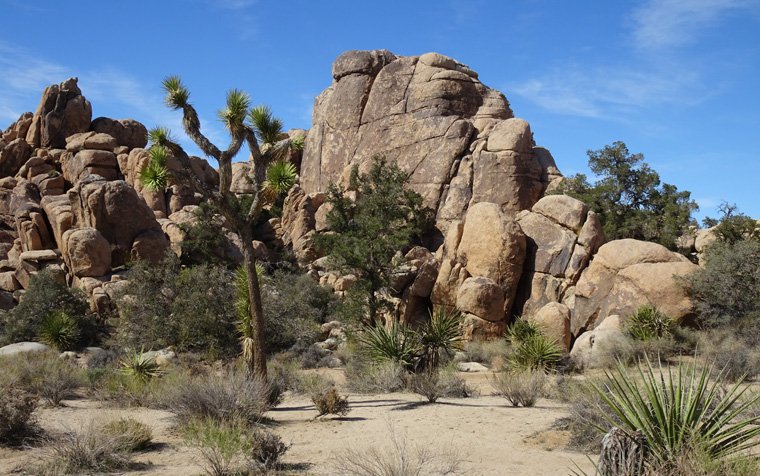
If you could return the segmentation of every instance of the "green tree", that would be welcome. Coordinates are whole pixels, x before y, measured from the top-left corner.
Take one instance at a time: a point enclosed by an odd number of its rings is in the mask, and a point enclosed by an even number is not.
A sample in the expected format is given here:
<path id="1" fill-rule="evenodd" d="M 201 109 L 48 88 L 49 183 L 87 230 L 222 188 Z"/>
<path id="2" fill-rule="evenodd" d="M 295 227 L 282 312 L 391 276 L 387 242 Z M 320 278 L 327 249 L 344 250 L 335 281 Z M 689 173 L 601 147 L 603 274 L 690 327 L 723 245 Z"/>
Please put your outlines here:
<path id="1" fill-rule="evenodd" d="M 732 244 L 745 240 L 749 240 L 760 241 L 760 225 L 758 221 L 738 211 L 736 204 L 731 205 L 724 201 L 717 209 L 723 216 L 719 219 L 715 219 L 707 217 L 703 220 L 703 224 L 708 227 L 714 227 L 713 231 L 718 240 L 725 243 Z"/>
<path id="2" fill-rule="evenodd" d="M 606 237 L 610 240 L 628 238 L 657 242 L 673 250 L 677 249 L 676 240 L 687 231 L 688 227 L 695 224 L 690 214 L 699 209 L 688 191 L 678 191 L 676 186 L 661 182 L 659 175 L 644 162 L 642 154 L 631 154 L 623 142 L 618 141 L 599 150 L 587 151 L 589 168 L 600 179 L 591 184 L 583 173 L 565 178 L 555 193 L 563 193 L 583 201 L 599 216 Z"/>
<path id="3" fill-rule="evenodd" d="M 282 160 L 289 148 L 303 148 L 303 140 L 280 139 L 282 128 L 282 121 L 274 117 L 268 107 L 262 106 L 252 107 L 250 98 L 244 91 L 234 89 L 227 92 L 226 106 L 218 111 L 219 118 L 232 137 L 226 150 L 221 150 L 209 141 L 200 131 L 200 122 L 196 111 L 189 101 L 190 93 L 178 76 L 171 76 L 163 80 L 162 87 L 166 95 L 166 105 L 175 110 L 182 110 L 184 131 L 206 155 L 216 160 L 219 166 L 220 187 L 213 190 L 194 172 L 191 159 L 166 128 L 155 128 L 149 131 L 151 160 L 141 172 L 141 181 L 147 187 L 153 189 L 164 189 L 169 180 L 188 183 L 217 209 L 241 238 L 243 245 L 244 266 L 247 274 L 251 313 L 250 332 L 255 346 L 248 362 L 249 374 L 263 380 L 267 378 L 265 338 L 265 325 L 254 253 L 252 226 L 267 202 L 279 192 L 292 186 L 295 180 L 295 175 L 272 177 L 267 176 L 270 166 Z M 251 171 L 250 178 L 254 191 L 250 204 L 242 209 L 241 202 L 230 190 L 232 175 L 232 161 L 245 143 L 249 147 Z M 181 165 L 179 170 L 168 169 L 167 164 L 170 156 L 176 157 Z M 279 173 L 283 167 L 276 167 Z"/>
<path id="4" fill-rule="evenodd" d="M 347 198 L 346 189 L 334 183 L 329 184 L 327 202 L 331 209 L 327 216 L 329 232 L 317 234 L 313 238 L 315 246 L 328 255 L 333 266 L 337 269 L 356 274 L 358 279 L 351 290 L 349 303 L 358 307 L 362 316 L 369 324 L 374 324 L 377 314 L 387 303 L 378 293 L 388 286 L 390 273 L 394 267 L 393 258 L 396 252 L 407 247 L 427 230 L 432 222 L 432 210 L 423 206 L 421 195 L 404 187 L 410 177 L 394 163 L 388 164 L 384 156 L 374 156 L 371 168 L 367 174 L 359 174 L 358 166 L 354 166 L 351 173 L 349 189 L 356 192 L 356 199 Z"/>

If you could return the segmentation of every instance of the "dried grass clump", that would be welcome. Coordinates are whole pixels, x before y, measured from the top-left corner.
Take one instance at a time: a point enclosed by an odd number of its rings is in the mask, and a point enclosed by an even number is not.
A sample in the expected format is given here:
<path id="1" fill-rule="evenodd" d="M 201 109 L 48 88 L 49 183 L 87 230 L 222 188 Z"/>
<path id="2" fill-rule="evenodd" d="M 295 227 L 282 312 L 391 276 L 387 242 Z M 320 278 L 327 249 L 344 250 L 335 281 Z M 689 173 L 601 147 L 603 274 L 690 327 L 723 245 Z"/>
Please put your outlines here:
<path id="1" fill-rule="evenodd" d="M 130 452 L 143 450 L 149 448 L 152 442 L 152 430 L 150 426 L 131 418 L 124 418 L 112 421 L 103 427 L 103 434 L 115 437 L 119 442 L 119 446 L 122 450 Z"/>
<path id="2" fill-rule="evenodd" d="M 504 372 L 494 375 L 491 383 L 497 394 L 505 398 L 514 406 L 533 407 L 537 400 L 545 395 L 546 381 L 546 377 L 543 371 L 534 371 Z"/>
<path id="3" fill-rule="evenodd" d="M 19 445 L 29 438 L 38 435 L 40 431 L 33 416 L 38 403 L 38 397 L 23 390 L 17 388 L 11 384 L 11 385 L 0 387 L 0 445 Z"/>

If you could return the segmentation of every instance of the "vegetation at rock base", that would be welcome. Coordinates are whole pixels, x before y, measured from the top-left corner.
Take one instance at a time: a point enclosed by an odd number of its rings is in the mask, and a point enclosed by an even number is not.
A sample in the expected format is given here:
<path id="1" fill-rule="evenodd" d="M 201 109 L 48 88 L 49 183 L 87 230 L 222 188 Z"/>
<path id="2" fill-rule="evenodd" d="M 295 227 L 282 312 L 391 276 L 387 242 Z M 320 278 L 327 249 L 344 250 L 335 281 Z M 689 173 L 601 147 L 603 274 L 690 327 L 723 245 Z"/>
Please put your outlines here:
<path id="1" fill-rule="evenodd" d="M 672 336 L 676 325 L 675 321 L 654 306 L 649 305 L 640 307 L 632 314 L 628 317 L 626 329 L 631 336 L 635 339 L 646 341 L 656 339 L 668 338 Z"/>
<path id="2" fill-rule="evenodd" d="M 328 255 L 333 267 L 342 271 L 357 274 L 358 280 L 348 292 L 349 309 L 353 305 L 356 318 L 374 325 L 379 312 L 388 309 L 388 301 L 378 293 L 388 286 L 391 271 L 397 266 L 393 259 L 396 253 L 409 247 L 414 240 L 426 232 L 432 223 L 432 210 L 422 206 L 422 195 L 405 188 L 410 176 L 394 162 L 389 164 L 383 156 L 374 156 L 370 170 L 360 175 L 358 166 L 353 166 L 348 187 L 333 183 L 329 186 L 325 206 L 331 207 L 327 217 L 328 232 L 320 233 L 312 237 L 315 247 Z M 355 198 L 351 198 L 346 192 L 353 192 Z"/>
<path id="3" fill-rule="evenodd" d="M 592 184 L 583 173 L 565 178 L 553 193 L 569 195 L 586 203 L 599 217 L 607 240 L 630 238 L 660 243 L 673 251 L 677 249 L 676 240 L 688 231 L 688 227 L 697 224 L 690 215 L 699 208 L 690 197 L 690 191 L 678 191 L 676 186 L 661 182 L 659 174 L 646 164 L 642 154 L 631 154 L 623 142 L 618 141 L 599 150 L 589 150 L 587 154 L 589 158 L 588 164 L 591 171 L 601 178 Z"/>
<path id="4" fill-rule="evenodd" d="M 178 76 L 169 76 L 162 81 L 167 107 L 183 112 L 183 126 L 187 134 L 207 156 L 215 159 L 219 165 L 220 184 L 218 190 L 212 190 L 193 170 L 191 159 L 166 128 L 155 128 L 149 131 L 150 149 L 150 161 L 141 172 L 140 180 L 145 187 L 155 190 L 164 189 L 170 181 L 190 184 L 194 189 L 215 206 L 242 240 L 244 263 L 248 280 L 251 316 L 249 333 L 255 345 L 248 361 L 248 373 L 266 381 L 266 359 L 265 322 L 261 302 L 258 278 L 255 268 L 256 261 L 252 240 L 252 227 L 266 203 L 279 193 L 292 186 L 295 180 L 294 174 L 287 178 L 287 170 L 283 170 L 279 180 L 269 181 L 266 173 L 270 165 L 282 159 L 290 147 L 302 147 L 303 143 L 280 138 L 282 123 L 266 106 L 252 107 L 250 98 L 244 91 L 234 89 L 227 92 L 226 106 L 218 111 L 218 116 L 231 136 L 228 148 L 222 151 L 201 133 L 199 116 L 189 100 L 190 92 Z M 243 211 L 238 208 L 239 203 L 230 189 L 232 177 L 232 160 L 246 143 L 250 153 L 251 171 L 250 178 L 254 191 L 250 206 Z M 167 167 L 170 155 L 179 160 L 182 169 L 172 170 Z"/>
<path id="5" fill-rule="evenodd" d="M 28 289 L 16 307 L 0 316 L 3 332 L 0 336 L 0 345 L 23 341 L 35 341 L 43 338 L 55 347 L 61 346 L 61 350 L 68 350 L 77 346 L 95 343 L 101 331 L 90 311 L 86 296 L 81 289 L 71 288 L 55 279 L 49 270 L 43 270 L 32 276 Z"/>

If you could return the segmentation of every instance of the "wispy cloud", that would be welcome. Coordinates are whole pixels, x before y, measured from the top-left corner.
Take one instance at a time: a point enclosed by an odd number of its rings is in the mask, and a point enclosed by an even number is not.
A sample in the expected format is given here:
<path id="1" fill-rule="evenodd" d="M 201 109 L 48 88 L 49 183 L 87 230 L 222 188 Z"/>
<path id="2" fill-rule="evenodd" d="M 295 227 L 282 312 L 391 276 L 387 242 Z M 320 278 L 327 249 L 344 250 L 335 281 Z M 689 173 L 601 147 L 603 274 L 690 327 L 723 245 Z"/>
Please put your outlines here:
<path id="1" fill-rule="evenodd" d="M 643 6 L 634 10 L 632 16 L 634 45 L 638 48 L 649 50 L 656 50 L 687 45 L 696 41 L 702 31 L 716 24 L 730 15 L 749 8 L 756 10 L 760 3 L 756 0 L 648 0 Z"/>
<path id="2" fill-rule="evenodd" d="M 226 9 L 237 10 L 244 9 L 253 5 L 256 4 L 258 0 L 216 0 L 209 2 L 212 5 L 217 7 Z"/>
<path id="3" fill-rule="evenodd" d="M 652 106 L 670 103 L 696 103 L 703 96 L 694 92 L 701 89 L 697 75 L 684 71 L 675 72 L 641 71 L 628 68 L 605 67 L 587 68 L 576 65 L 569 65 L 563 68 L 556 68 L 534 78 L 518 83 L 514 83 L 507 86 L 507 95 L 514 93 L 524 97 L 545 109 L 558 114 L 607 119 L 621 119 L 621 113 L 626 113 L 644 110 Z"/>

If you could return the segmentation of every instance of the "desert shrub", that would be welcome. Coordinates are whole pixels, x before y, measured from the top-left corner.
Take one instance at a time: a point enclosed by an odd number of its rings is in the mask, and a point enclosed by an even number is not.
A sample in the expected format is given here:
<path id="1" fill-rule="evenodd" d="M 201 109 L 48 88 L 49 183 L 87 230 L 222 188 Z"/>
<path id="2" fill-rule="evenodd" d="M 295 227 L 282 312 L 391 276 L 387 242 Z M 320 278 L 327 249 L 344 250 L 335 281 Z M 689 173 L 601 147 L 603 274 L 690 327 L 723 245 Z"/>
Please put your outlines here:
<path id="1" fill-rule="evenodd" d="M 269 409 L 270 388 L 266 383 L 255 379 L 247 379 L 240 373 L 229 372 L 222 376 L 211 375 L 189 378 L 179 378 L 171 386 L 164 389 L 164 406 L 170 411 L 178 416 L 180 422 L 186 423 L 193 419 L 212 419 L 220 422 L 229 421 L 238 421 L 242 423 L 253 424 L 261 420 L 262 414 Z"/>
<path id="2" fill-rule="evenodd" d="M 234 421 L 223 422 L 213 419 L 194 419 L 185 424 L 181 431 L 187 443 L 198 450 L 201 456 L 201 465 L 207 474 L 214 476 L 230 476 L 234 474 L 257 474 L 250 471 L 266 470 L 278 467 L 281 456 L 290 448 L 279 437 L 265 430 L 251 430 L 247 425 Z"/>
<path id="3" fill-rule="evenodd" d="M 131 269 L 129 283 L 119 301 L 119 319 L 116 336 L 117 343 L 126 348 L 164 348 L 170 346 L 181 352 L 190 351 L 204 352 L 213 356 L 231 356 L 237 353 L 238 345 L 235 329 L 236 319 L 233 306 L 235 294 L 231 273 L 224 268 L 205 265 L 181 269 L 177 258 L 170 252 L 158 266 L 152 266 L 147 263 L 138 263 Z"/>
<path id="4" fill-rule="evenodd" d="M 61 360 L 55 352 L 40 353 L 17 356 L 0 360 L 2 364 L 7 381 L 12 381 L 20 388 L 37 395 L 50 405 L 56 406 L 60 404 L 62 400 L 70 396 L 76 388 L 84 384 L 83 372 L 70 362 Z"/>
<path id="5" fill-rule="evenodd" d="M 406 377 L 407 373 L 401 365 L 393 362 L 371 363 L 364 362 L 360 360 L 349 361 L 346 367 L 345 373 L 346 377 L 346 383 L 349 389 L 354 392 L 367 394 L 384 393 L 390 393 L 403 390 L 406 386 Z"/>
<path id="6" fill-rule="evenodd" d="M 635 339 L 645 341 L 656 339 L 671 338 L 676 325 L 675 321 L 660 310 L 654 306 L 648 305 L 640 307 L 632 314 L 628 318 L 626 328 L 627 332 Z"/>
<path id="7" fill-rule="evenodd" d="M 615 419 L 614 415 L 609 406 L 595 388 L 603 388 L 603 382 L 597 377 L 580 381 L 579 379 L 561 377 L 558 381 L 558 386 L 556 394 L 559 400 L 569 405 L 569 416 L 558 419 L 554 424 L 555 428 L 571 431 L 568 447 L 587 453 L 600 452 L 603 435 L 599 432 L 598 428 L 606 426 L 610 424 L 604 415 L 608 415 Z M 615 426 L 619 426 L 620 422 L 616 420 Z"/>
<path id="8" fill-rule="evenodd" d="M 147 449 L 152 444 L 152 431 L 150 426 L 131 418 L 124 418 L 112 421 L 103 426 L 102 434 L 117 438 L 119 449 L 129 452 L 137 451 Z"/>
<path id="9" fill-rule="evenodd" d="M 95 472 L 108 472 L 129 466 L 130 462 L 129 455 L 121 449 L 121 443 L 115 435 L 107 435 L 97 429 L 94 424 L 90 423 L 80 432 L 68 431 L 50 438 L 48 448 L 50 463 L 59 474 L 79 474 Z"/>
<path id="10" fill-rule="evenodd" d="M 350 410 L 348 400 L 348 396 L 341 396 L 335 387 L 336 386 L 332 386 L 324 391 L 316 394 L 312 394 L 311 398 L 315 406 L 318 413 L 317 417 L 323 416 L 329 414 L 341 416 L 345 416 Z"/>
<path id="11" fill-rule="evenodd" d="M 261 286 L 263 312 L 267 316 L 265 327 L 268 350 L 274 352 L 285 350 L 300 342 L 309 345 L 316 341 L 319 325 L 325 322 L 337 304 L 337 299 L 331 289 L 321 285 L 305 273 L 291 273 L 277 271 L 262 281 Z"/>
<path id="12" fill-rule="evenodd" d="M 458 370 L 456 364 L 451 364 L 439 367 L 438 371 L 439 379 L 440 396 L 448 398 L 467 398 L 478 395 L 478 391 L 468 385 L 465 380 L 458 375 Z"/>
<path id="13" fill-rule="evenodd" d="M 107 401 L 114 405 L 128 407 L 153 407 L 159 404 L 157 395 L 161 394 L 158 389 L 162 383 L 160 379 L 150 380 L 143 380 L 113 369 L 106 369 L 103 375 L 93 385 L 93 392 L 95 397 L 102 400 Z"/>
<path id="14" fill-rule="evenodd" d="M 28 438 L 33 437 L 39 434 L 39 429 L 36 424 L 33 413 L 37 407 L 38 397 L 23 390 L 11 385 L 0 385 L 0 445 L 14 445 L 21 444 Z"/>
<path id="15" fill-rule="evenodd" d="M 711 243 L 704 252 L 703 266 L 682 280 L 699 317 L 697 322 L 704 327 L 739 326 L 739 330 L 749 338 L 754 345 L 758 342 L 757 334 L 754 330 L 760 317 L 760 240 L 739 240 L 734 243 L 718 241 Z"/>
<path id="16" fill-rule="evenodd" d="M 543 371 L 528 370 L 520 372 L 502 372 L 494 375 L 491 384 L 498 395 L 504 397 L 515 407 L 519 406 L 530 407 L 534 406 L 539 397 L 543 397 L 545 393 L 546 377 Z"/>
<path id="17" fill-rule="evenodd" d="M 448 366 L 407 375 L 407 386 L 409 390 L 426 398 L 429 403 L 435 403 L 440 397 L 459 398 L 466 398 L 475 394 L 475 391 L 469 387 L 463 379 L 457 375 L 455 367 Z"/>
<path id="18" fill-rule="evenodd" d="M 3 315 L 3 333 L 0 337 L 0 345 L 23 341 L 36 341 L 40 336 L 40 330 L 49 315 L 56 313 L 64 313 L 75 323 L 78 330 L 76 338 L 70 340 L 71 347 L 78 345 L 94 343 L 97 339 L 100 329 L 90 312 L 84 291 L 75 288 L 71 288 L 57 281 L 48 270 L 43 270 L 32 276 L 29 286 L 18 306 Z"/>
<path id="19" fill-rule="evenodd" d="M 465 343 L 463 346 L 462 357 L 458 355 L 456 359 L 460 361 L 477 362 L 494 367 L 498 367 L 504 363 L 512 350 L 508 342 L 504 339 L 489 340 L 491 341 L 481 340 L 475 340 Z"/>
<path id="20" fill-rule="evenodd" d="M 282 441 L 281 437 L 271 432 L 264 430 L 257 430 L 250 436 L 249 443 L 250 445 L 249 456 L 255 464 L 266 469 L 277 468 L 280 463 L 280 459 L 288 450 L 290 446 Z"/>
<path id="21" fill-rule="evenodd" d="M 721 373 L 716 373 L 711 364 L 697 371 L 696 366 L 679 364 L 676 370 L 653 367 L 650 361 L 638 364 L 636 375 L 631 374 L 622 364 L 618 365 L 614 373 L 606 372 L 607 381 L 604 386 L 595 386 L 596 391 L 609 406 L 611 413 L 602 412 L 612 425 L 617 425 L 630 436 L 639 429 L 646 440 L 645 463 L 652 468 L 667 468 L 671 462 L 686 452 L 699 451 L 714 460 L 723 460 L 760 444 L 756 437 L 760 434 L 760 429 L 755 418 L 745 416 L 743 412 L 755 402 L 751 399 L 737 404 L 748 388 L 741 385 L 741 380 L 730 387 L 724 388 L 725 381 Z M 606 432 L 608 428 L 601 426 L 600 431 Z"/>
<path id="22" fill-rule="evenodd" d="M 207 265 L 231 267 L 235 264 L 226 257 L 232 245 L 226 234 L 222 232 L 223 219 L 214 205 L 208 202 L 203 202 L 192 213 L 194 220 L 190 223 L 184 223 L 178 226 L 186 234 L 181 243 L 181 264 L 188 266 Z"/>
<path id="23" fill-rule="evenodd" d="M 411 328 L 394 323 L 390 328 L 380 325 L 366 328 L 359 338 L 362 354 L 368 360 L 375 363 L 390 362 L 411 370 L 422 348 L 419 334 Z"/>
<path id="24" fill-rule="evenodd" d="M 426 476 L 439 476 L 455 474 L 461 464 L 461 459 L 457 451 L 450 447 L 435 446 L 431 443 L 426 445 L 412 443 L 405 434 L 398 435 L 392 423 L 389 423 L 389 440 L 387 445 L 374 445 L 363 448 L 348 448 L 334 458 L 334 473 L 343 476 L 396 476 L 403 475 Z"/>
<path id="25" fill-rule="evenodd" d="M 425 397 L 429 403 L 435 403 L 441 395 L 441 388 L 439 374 L 436 370 L 431 372 L 426 371 L 409 375 L 408 380 L 408 386 L 411 391 Z"/>
<path id="26" fill-rule="evenodd" d="M 563 355 L 562 349 L 556 341 L 539 332 L 527 334 L 523 341 L 518 344 L 513 353 L 509 358 L 509 366 L 515 370 L 540 370 L 546 372 L 550 370 L 559 362 Z"/>
<path id="27" fill-rule="evenodd" d="M 700 333 L 698 347 L 706 360 L 714 363 L 715 367 L 722 370 L 725 378 L 733 383 L 741 378 L 751 379 L 760 374 L 760 353 L 752 347 L 740 336 L 736 335 L 733 329 L 725 328 L 723 329 L 712 329 Z"/>

